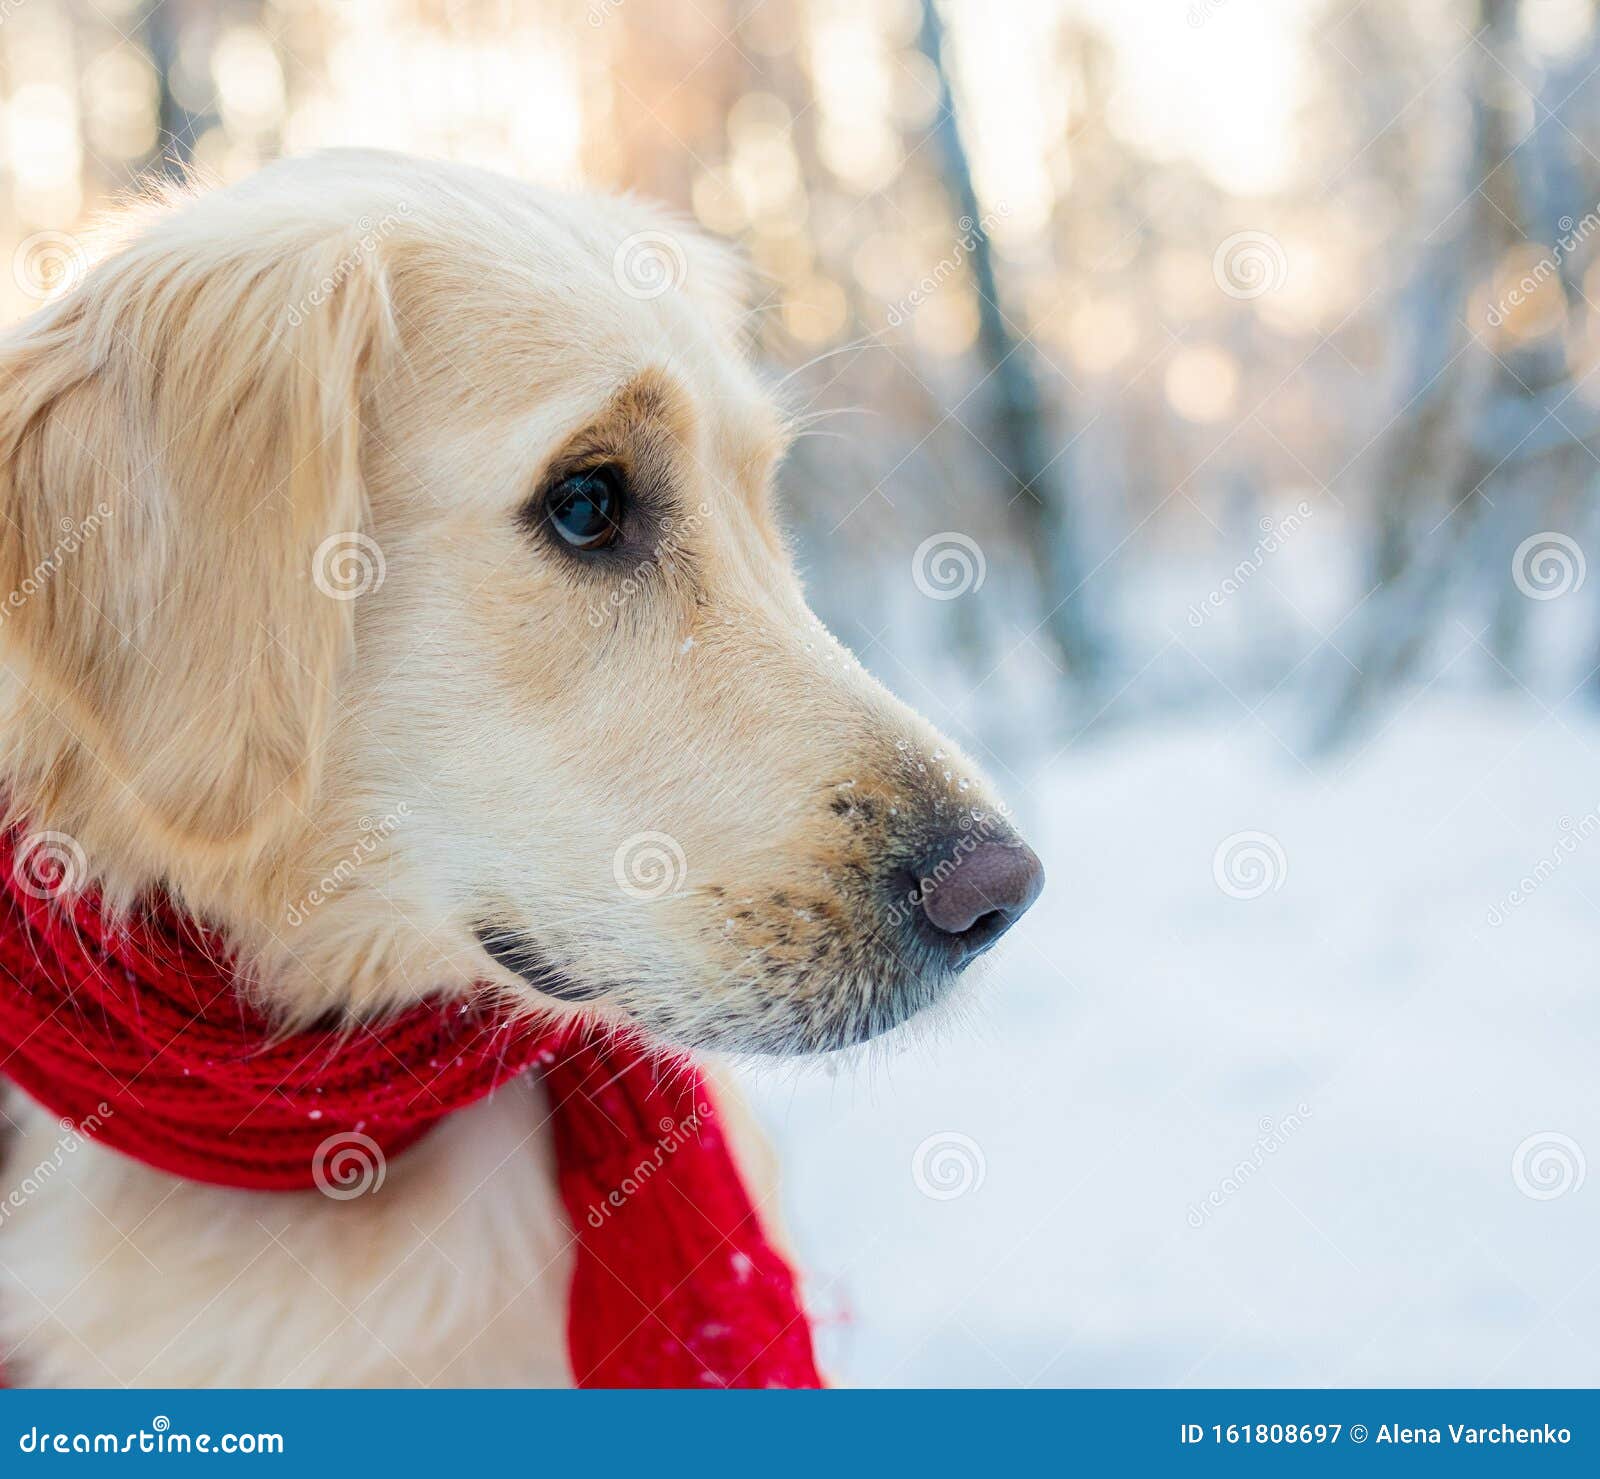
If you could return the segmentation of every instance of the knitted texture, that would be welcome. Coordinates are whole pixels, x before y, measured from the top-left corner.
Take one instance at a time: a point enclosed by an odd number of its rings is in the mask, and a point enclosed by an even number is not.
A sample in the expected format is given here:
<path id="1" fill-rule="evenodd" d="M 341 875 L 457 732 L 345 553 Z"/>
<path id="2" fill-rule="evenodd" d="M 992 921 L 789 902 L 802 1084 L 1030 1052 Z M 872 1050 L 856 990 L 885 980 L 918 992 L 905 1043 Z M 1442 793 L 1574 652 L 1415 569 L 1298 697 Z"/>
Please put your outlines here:
<path id="1" fill-rule="evenodd" d="M 325 1190 L 382 1195 L 375 1172 L 446 1117 L 528 1070 L 542 1072 L 551 1097 L 560 1189 L 576 1245 L 568 1331 L 572 1369 L 580 1387 L 814 1387 L 820 1384 L 791 1272 L 766 1239 L 723 1137 L 704 1077 L 684 1059 L 665 1060 L 638 1041 L 584 1027 L 550 1031 L 498 1012 L 457 1004 L 424 1004 L 379 1023 L 278 1033 L 244 1001 L 222 945 L 199 926 L 156 904 L 113 923 L 92 893 L 56 899 L 25 836 L 0 833 L 0 1073 L 86 1136 L 177 1177 L 251 1190 Z"/>

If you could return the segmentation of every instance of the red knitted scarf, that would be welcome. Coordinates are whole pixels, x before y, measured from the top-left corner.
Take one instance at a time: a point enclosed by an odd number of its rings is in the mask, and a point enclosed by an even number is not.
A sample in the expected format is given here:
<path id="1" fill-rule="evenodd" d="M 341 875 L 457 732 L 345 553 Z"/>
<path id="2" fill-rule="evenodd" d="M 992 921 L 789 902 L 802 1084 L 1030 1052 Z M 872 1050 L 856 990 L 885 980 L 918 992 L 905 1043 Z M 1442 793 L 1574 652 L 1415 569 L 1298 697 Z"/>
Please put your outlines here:
<path id="1" fill-rule="evenodd" d="M 275 1034 L 238 994 L 232 969 L 215 938 L 159 906 L 112 924 L 92 894 L 57 900 L 48 849 L 7 833 L 0 836 L 0 1072 L 83 1134 L 178 1177 L 251 1190 L 322 1189 L 331 1196 L 382 1195 L 382 1169 L 442 1119 L 531 1068 L 542 1073 L 552 1104 L 560 1189 L 577 1244 L 568 1319 L 571 1364 L 579 1386 L 815 1387 L 820 1384 L 791 1272 L 766 1239 L 728 1151 L 703 1077 L 683 1060 L 664 1064 L 640 1044 L 590 1030 L 541 1031 L 498 1014 L 458 1005 L 425 1004 L 380 1024 Z"/>

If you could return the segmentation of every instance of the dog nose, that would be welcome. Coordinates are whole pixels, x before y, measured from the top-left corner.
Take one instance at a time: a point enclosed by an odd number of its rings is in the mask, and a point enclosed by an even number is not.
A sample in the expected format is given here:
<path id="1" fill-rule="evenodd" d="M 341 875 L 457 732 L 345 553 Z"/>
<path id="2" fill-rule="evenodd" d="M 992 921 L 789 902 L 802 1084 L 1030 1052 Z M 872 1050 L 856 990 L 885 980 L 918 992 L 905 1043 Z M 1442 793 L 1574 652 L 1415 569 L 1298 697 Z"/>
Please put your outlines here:
<path id="1" fill-rule="evenodd" d="M 927 921 L 946 939 L 960 966 L 993 945 L 1037 899 L 1044 883 L 1042 862 L 1025 843 L 984 841 L 963 854 L 954 846 L 942 862 L 931 867 L 922 879 L 921 905 Z"/>

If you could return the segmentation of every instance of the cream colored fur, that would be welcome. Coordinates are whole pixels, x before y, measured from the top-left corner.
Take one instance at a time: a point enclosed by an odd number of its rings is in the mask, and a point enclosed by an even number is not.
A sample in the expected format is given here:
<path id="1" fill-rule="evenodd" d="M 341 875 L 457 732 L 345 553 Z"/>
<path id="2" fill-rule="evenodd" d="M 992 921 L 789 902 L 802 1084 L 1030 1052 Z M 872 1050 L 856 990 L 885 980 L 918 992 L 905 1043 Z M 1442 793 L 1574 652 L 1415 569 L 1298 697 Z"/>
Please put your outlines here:
<path id="1" fill-rule="evenodd" d="M 571 1269 L 568 1230 L 555 1191 L 545 1103 L 536 1084 L 520 1083 L 455 1116 L 389 1169 L 381 1191 L 342 1202 L 316 1193 L 247 1193 L 183 1183 L 90 1145 L 59 1158 L 57 1120 L 28 1104 L 14 1114 L 21 1129 L 6 1158 L 13 1175 L 25 1177 L 60 1158 L 61 1165 L 0 1232 L 0 1327 L 10 1379 L 44 1386 L 568 1385 L 564 1292 Z"/>
<path id="2" fill-rule="evenodd" d="M 265 1007 L 288 1023 L 485 990 L 544 1017 L 575 1012 L 488 958 L 478 936 L 485 923 L 527 934 L 565 979 L 595 986 L 601 1020 L 632 1021 L 677 1044 L 801 1052 L 862 1040 L 929 1004 L 950 985 L 905 953 L 882 907 L 892 860 L 995 815 L 981 782 L 952 746 L 870 680 L 807 610 L 770 511 L 786 421 L 740 352 L 740 273 L 729 255 L 671 218 L 627 200 L 550 194 L 468 169 L 373 153 L 335 153 L 276 164 L 239 187 L 154 203 L 119 223 L 120 240 L 81 286 L 0 340 L 0 589 L 29 593 L 0 612 L 0 781 L 15 817 L 73 838 L 90 881 L 118 903 L 162 887 L 233 942 Z M 539 1091 L 519 1088 L 454 1119 L 395 1166 L 381 1195 L 349 1202 L 183 1186 L 87 1145 L 0 1224 L 0 1321 L 13 1380 L 65 1383 L 545 1382 L 562 1380 L 566 1232 L 553 1196 Z M 605 459 L 650 495 L 650 537 L 603 573 L 562 553 L 525 513 L 560 468 Z M 54 1121 L 23 1106 L 5 1161 L 13 1179 L 54 1154 Z M 663 837 L 676 886 L 663 892 L 628 875 Z M 652 253 L 671 285 L 656 293 L 639 253 Z"/>

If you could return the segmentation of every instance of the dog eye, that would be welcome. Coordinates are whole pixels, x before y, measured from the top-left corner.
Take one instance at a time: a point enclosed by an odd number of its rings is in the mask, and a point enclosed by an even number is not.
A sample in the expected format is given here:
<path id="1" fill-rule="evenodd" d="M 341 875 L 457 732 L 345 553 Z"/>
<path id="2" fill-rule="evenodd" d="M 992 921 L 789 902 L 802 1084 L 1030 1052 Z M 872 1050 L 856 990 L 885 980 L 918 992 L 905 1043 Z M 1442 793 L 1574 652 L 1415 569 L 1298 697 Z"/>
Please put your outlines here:
<path id="1" fill-rule="evenodd" d="M 624 506 L 622 472 L 614 466 L 605 465 L 562 478 L 550 488 L 545 501 L 548 518 L 558 535 L 573 548 L 587 551 L 608 547 L 620 537 Z"/>

